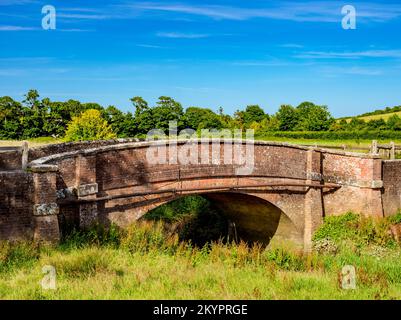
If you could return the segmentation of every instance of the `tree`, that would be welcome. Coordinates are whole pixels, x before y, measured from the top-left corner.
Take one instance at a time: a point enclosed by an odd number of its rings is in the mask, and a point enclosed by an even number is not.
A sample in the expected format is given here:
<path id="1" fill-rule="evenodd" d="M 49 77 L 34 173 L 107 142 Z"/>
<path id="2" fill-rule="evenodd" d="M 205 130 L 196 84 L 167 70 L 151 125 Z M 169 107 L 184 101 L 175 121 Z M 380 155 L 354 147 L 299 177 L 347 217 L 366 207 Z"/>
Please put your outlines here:
<path id="1" fill-rule="evenodd" d="M 347 130 L 348 126 L 348 124 L 346 120 L 344 119 L 339 120 L 341 121 L 336 121 L 332 123 L 329 129 L 331 131 L 343 131 Z"/>
<path id="2" fill-rule="evenodd" d="M 247 127 L 254 122 L 261 122 L 267 116 L 262 108 L 258 105 L 249 105 L 243 113 L 243 120 L 246 127 Z"/>
<path id="3" fill-rule="evenodd" d="M 386 122 L 381 118 L 379 119 L 373 119 L 367 122 L 367 128 L 370 130 L 385 130 L 386 128 Z"/>
<path id="4" fill-rule="evenodd" d="M 328 110 L 327 106 L 322 106 L 316 105 L 310 102 L 302 102 L 296 109 L 296 114 L 298 118 L 298 122 L 295 129 L 301 131 L 326 131 L 330 128 L 331 124 L 335 121 Z"/>
<path id="5" fill-rule="evenodd" d="M 119 136 L 120 136 L 124 133 L 126 124 L 125 121 L 125 114 L 114 106 L 108 106 L 104 111 L 105 116 L 104 117 L 108 123 L 112 127 L 113 131 L 114 132 Z"/>
<path id="6" fill-rule="evenodd" d="M 353 117 L 350 122 L 349 121 L 348 128 L 352 131 L 361 130 L 365 128 L 366 126 L 366 122 L 362 119 L 358 119 L 360 118 Z"/>
<path id="7" fill-rule="evenodd" d="M 401 129 L 401 118 L 397 115 L 396 114 L 392 116 L 387 120 L 387 128 L 390 130 L 396 131 L 400 131 Z"/>
<path id="8" fill-rule="evenodd" d="M 99 110 L 89 109 L 81 114 L 80 116 L 74 117 L 68 125 L 65 137 L 66 141 L 74 141 L 97 140 L 104 140 L 116 138 L 116 135 L 113 131 L 110 125 L 108 125 L 107 121 L 103 119 Z"/>
<path id="9" fill-rule="evenodd" d="M 279 123 L 279 130 L 282 131 L 293 131 L 297 125 L 298 123 L 298 119 L 297 114 L 295 108 L 290 105 L 281 105 L 277 113 L 276 112 L 276 117 Z"/>
<path id="10" fill-rule="evenodd" d="M 153 116 L 153 110 L 149 107 L 147 102 L 141 97 L 136 96 L 130 99 L 133 104 L 135 108 L 135 115 L 133 123 L 135 128 L 135 134 L 147 134 L 151 130 L 155 128 L 155 122 Z"/>
<path id="11" fill-rule="evenodd" d="M 161 96 L 158 101 L 156 106 L 152 110 L 152 115 L 155 122 L 155 128 L 160 129 L 167 132 L 169 128 L 169 121 L 176 121 L 177 123 L 178 129 L 183 129 L 184 125 L 183 116 L 183 109 L 180 103 L 169 97 Z"/>
<path id="12" fill-rule="evenodd" d="M 21 135 L 22 128 L 21 127 L 20 118 L 22 115 L 22 107 L 20 103 L 15 101 L 10 97 L 6 96 L 0 98 L 0 137 L 8 139 L 18 139 Z"/>
<path id="13" fill-rule="evenodd" d="M 137 116 L 149 109 L 148 103 L 141 97 L 137 96 L 134 97 L 129 100 L 133 103 L 133 104 L 135 108 L 135 116 Z"/>
<path id="14" fill-rule="evenodd" d="M 23 103 L 27 105 L 27 107 L 28 107 L 37 111 L 39 104 L 39 94 L 37 90 L 30 89 L 32 90 L 27 91 L 29 92 L 25 95 L 25 100 L 24 98 Z"/>
<path id="15" fill-rule="evenodd" d="M 219 116 L 209 109 L 194 107 L 189 107 L 185 112 L 184 117 L 185 125 L 189 128 L 196 130 L 201 129 L 222 129 L 222 124 Z"/>

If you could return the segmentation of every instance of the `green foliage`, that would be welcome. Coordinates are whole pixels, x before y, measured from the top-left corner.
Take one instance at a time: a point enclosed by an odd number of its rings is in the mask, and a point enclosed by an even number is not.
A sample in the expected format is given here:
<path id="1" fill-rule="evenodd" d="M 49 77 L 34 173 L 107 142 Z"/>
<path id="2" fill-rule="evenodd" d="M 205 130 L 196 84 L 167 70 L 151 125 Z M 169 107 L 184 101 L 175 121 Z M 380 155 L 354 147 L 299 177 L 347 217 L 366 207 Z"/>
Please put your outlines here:
<path id="1" fill-rule="evenodd" d="M 124 231 L 117 226 L 113 224 L 109 227 L 105 227 L 97 223 L 87 230 L 78 230 L 74 228 L 70 230 L 66 230 L 63 234 L 63 237 L 61 243 L 61 247 L 67 249 L 73 249 L 85 247 L 90 246 L 104 246 L 117 247 L 120 245 L 121 239 L 124 235 Z"/>
<path id="2" fill-rule="evenodd" d="M 382 119 L 375 119 L 367 121 L 354 117 L 348 122 L 344 119 L 334 120 L 326 106 L 320 106 L 310 102 L 304 102 L 296 107 L 289 105 L 282 105 L 276 113 L 270 116 L 259 105 L 249 105 L 243 110 L 238 110 L 231 116 L 223 113 L 223 109 L 219 108 L 217 113 L 209 109 L 197 107 L 190 107 L 184 110 L 180 103 L 170 97 L 161 96 L 155 106 L 151 106 L 141 97 L 137 96 L 130 99 L 135 110 L 124 112 L 113 106 L 104 107 L 96 103 L 84 103 L 74 100 L 69 100 L 64 102 L 52 101 L 48 98 L 41 99 L 37 90 L 29 90 L 21 104 L 10 97 L 0 97 L 0 139 L 28 139 L 46 136 L 57 138 L 63 137 L 66 133 L 68 124 L 76 117 L 89 110 L 98 110 L 117 137 L 134 137 L 145 138 L 151 129 L 159 129 L 167 133 L 170 121 L 177 121 L 179 131 L 188 127 L 198 132 L 202 129 L 254 129 L 258 136 L 274 135 L 291 138 L 336 139 L 399 139 L 401 135 L 401 121 L 399 116 L 393 115 L 386 121 Z M 393 107 L 382 111 L 397 110 L 401 107 Z"/>
<path id="3" fill-rule="evenodd" d="M 289 105 L 281 105 L 276 115 L 277 119 L 279 123 L 279 127 L 278 125 L 280 131 L 290 131 L 294 130 L 298 123 L 298 119 L 295 108 Z"/>
<path id="4" fill-rule="evenodd" d="M 268 115 L 266 115 L 263 109 L 258 105 L 250 105 L 246 107 L 246 108 L 243 115 L 243 120 L 246 127 L 250 127 L 248 126 L 256 121 L 257 123 L 262 121 L 266 118 L 268 118 Z"/>
<path id="5" fill-rule="evenodd" d="M 373 244 L 381 246 L 390 247 L 395 245 L 394 240 L 389 232 L 389 223 L 387 219 L 381 219 L 365 218 L 350 212 L 340 216 L 330 216 L 325 218 L 324 223 L 316 232 L 313 239 L 315 241 L 326 239 L 332 240 L 338 244 L 344 241 L 350 241 L 360 247 Z"/>
<path id="6" fill-rule="evenodd" d="M 185 241 L 189 241 L 193 244 L 199 247 L 203 247 L 207 243 L 211 241 L 217 241 L 221 239 L 225 239 L 227 235 L 228 227 L 227 221 L 221 213 L 216 208 L 212 207 L 210 202 L 201 196 L 187 196 L 171 202 L 157 208 L 151 211 L 143 217 L 145 220 L 154 221 L 163 221 L 169 223 L 171 227 L 178 235 L 180 240 Z"/>
<path id="7" fill-rule="evenodd" d="M 194 130 L 205 129 L 221 129 L 223 125 L 221 121 L 219 116 L 209 109 L 194 107 L 190 107 L 185 110 L 184 118 L 185 126 Z"/>
<path id="8" fill-rule="evenodd" d="M 0 244 L 0 272 L 8 272 L 13 270 L 17 268 L 28 267 L 34 263 L 39 257 L 40 252 L 38 247 L 30 243 L 25 243 L 25 242 L 13 244 L 3 241 Z"/>
<path id="9" fill-rule="evenodd" d="M 296 109 L 296 113 L 298 120 L 295 129 L 301 131 L 327 131 L 330 127 L 334 120 L 328 110 L 327 106 L 319 106 L 314 104 L 310 102 L 302 102 Z"/>
<path id="10" fill-rule="evenodd" d="M 116 138 L 116 135 L 108 124 L 106 120 L 101 117 L 101 113 L 97 110 L 91 109 L 84 112 L 78 117 L 73 117 L 72 121 L 68 125 L 65 137 L 66 141 L 75 141 L 98 140 L 104 140 Z"/>
<path id="11" fill-rule="evenodd" d="M 401 222 L 401 211 L 398 211 L 396 214 L 389 217 L 388 218 L 389 223 L 394 224 L 400 224 Z"/>

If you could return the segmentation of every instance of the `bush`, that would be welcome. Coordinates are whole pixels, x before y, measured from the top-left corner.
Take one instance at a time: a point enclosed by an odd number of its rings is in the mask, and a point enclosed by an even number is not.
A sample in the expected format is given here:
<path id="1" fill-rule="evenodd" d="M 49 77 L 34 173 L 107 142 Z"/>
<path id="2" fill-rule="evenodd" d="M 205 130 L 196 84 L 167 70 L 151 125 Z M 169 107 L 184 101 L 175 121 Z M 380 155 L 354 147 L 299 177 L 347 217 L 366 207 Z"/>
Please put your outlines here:
<path id="1" fill-rule="evenodd" d="M 65 137 L 66 141 L 75 141 L 98 140 L 105 140 L 112 139 L 117 137 L 110 126 L 108 125 L 107 121 L 102 118 L 100 111 L 93 109 L 89 109 L 77 117 L 73 117 L 72 121 L 68 125 Z"/>
<path id="2" fill-rule="evenodd" d="M 338 245 L 345 241 L 350 241 L 359 247 L 366 245 L 377 245 L 389 247 L 395 244 L 394 240 L 389 232 L 389 223 L 388 219 L 383 219 L 365 218 L 350 212 L 343 215 L 326 217 L 322 226 L 315 232 L 313 239 L 316 246 L 323 241 L 332 241 Z"/>

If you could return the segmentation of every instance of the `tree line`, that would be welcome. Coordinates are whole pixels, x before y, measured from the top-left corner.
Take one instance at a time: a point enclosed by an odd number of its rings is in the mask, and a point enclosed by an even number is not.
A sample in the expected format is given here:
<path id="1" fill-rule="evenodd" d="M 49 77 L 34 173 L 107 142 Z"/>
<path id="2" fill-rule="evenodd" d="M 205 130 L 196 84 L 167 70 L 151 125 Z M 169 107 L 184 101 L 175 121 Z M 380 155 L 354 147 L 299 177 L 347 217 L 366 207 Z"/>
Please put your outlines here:
<path id="1" fill-rule="evenodd" d="M 142 97 L 134 97 L 130 100 L 132 104 L 132 111 L 124 112 L 113 106 L 104 107 L 97 103 L 83 103 L 75 100 L 61 101 L 52 101 L 48 98 L 41 98 L 37 90 L 30 90 L 21 102 L 16 101 L 10 97 L 6 96 L 0 97 L 0 139 L 26 139 L 47 136 L 63 138 L 73 127 L 83 132 L 85 138 L 89 139 L 96 126 L 100 126 L 105 133 L 107 137 L 140 137 L 146 135 L 151 129 L 160 129 L 167 132 L 170 121 L 176 121 L 179 129 L 189 128 L 198 131 L 202 129 L 233 129 L 237 128 L 246 129 L 254 129 L 257 135 L 261 135 L 273 132 L 313 132 L 326 131 L 330 132 L 364 130 L 401 130 L 401 119 L 397 116 L 393 116 L 386 121 L 380 119 L 367 122 L 357 118 L 348 121 L 344 119 L 337 121 L 333 118 L 326 106 L 317 105 L 311 102 L 304 102 L 295 107 L 290 105 L 282 105 L 275 114 L 268 115 L 259 105 L 249 105 L 242 110 L 238 110 L 232 115 L 225 114 L 221 107 L 217 113 L 208 108 L 194 107 L 189 107 L 185 110 L 179 102 L 170 97 L 161 96 L 154 106 L 150 106 Z M 91 128 L 85 128 L 84 124 L 92 120 Z M 96 116 L 101 118 L 95 121 Z"/>

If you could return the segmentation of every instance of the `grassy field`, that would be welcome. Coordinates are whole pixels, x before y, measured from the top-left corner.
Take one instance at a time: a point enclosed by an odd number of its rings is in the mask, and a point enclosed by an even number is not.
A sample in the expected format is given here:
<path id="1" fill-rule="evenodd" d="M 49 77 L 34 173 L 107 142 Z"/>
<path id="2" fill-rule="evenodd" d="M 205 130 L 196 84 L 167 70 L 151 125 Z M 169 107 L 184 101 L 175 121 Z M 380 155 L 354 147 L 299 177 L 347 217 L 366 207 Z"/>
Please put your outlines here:
<path id="1" fill-rule="evenodd" d="M 383 114 L 372 115 L 368 116 L 358 117 L 358 119 L 364 120 L 367 122 L 371 120 L 375 120 L 382 119 L 386 121 L 392 116 L 395 115 L 399 115 L 397 116 L 401 117 L 401 111 L 397 112 L 395 112 Z M 352 121 L 351 120 L 351 118 L 346 118 L 345 120 L 348 122 Z"/>
<path id="2" fill-rule="evenodd" d="M 27 140 L 29 144 L 30 147 L 36 147 L 45 145 L 50 144 L 54 144 L 64 142 L 60 139 L 57 139 L 49 137 L 39 137 L 41 138 L 36 138 Z M 16 140 L 0 140 L 0 147 L 11 147 L 16 146 L 14 147 L 22 146 L 23 142 L 24 141 Z"/>
<path id="3" fill-rule="evenodd" d="M 371 140 L 333 140 L 311 139 L 296 139 L 268 136 L 266 137 L 257 137 L 256 140 L 283 142 L 304 145 L 311 145 L 309 146 L 319 145 L 331 147 L 341 147 L 345 146 L 349 150 L 358 150 L 358 148 L 369 148 L 372 142 Z M 50 144 L 62 143 L 64 141 L 61 139 L 56 139 L 49 137 L 43 137 L 27 140 L 30 147 L 36 147 L 45 145 Z M 21 146 L 24 141 L 10 140 L 0 140 L 0 147 Z M 387 144 L 393 141 L 397 144 L 401 144 L 401 140 L 391 139 L 393 140 L 378 140 L 379 143 Z"/>
<path id="4" fill-rule="evenodd" d="M 330 219 L 319 232 L 315 244 L 316 252 L 307 254 L 288 247 L 264 249 L 257 245 L 249 247 L 244 244 L 227 244 L 217 243 L 201 248 L 194 248 L 190 244 L 181 242 L 173 235 L 166 235 L 160 224 L 145 223 L 140 225 L 133 225 L 126 233 L 117 230 L 80 233 L 75 233 L 57 247 L 38 247 L 28 244 L 11 245 L 6 243 L 0 244 L 0 299 L 7 299 L 401 299 L 401 247 L 389 238 L 386 231 L 387 221 L 375 222 L 371 220 L 364 220 L 349 214 L 339 218 Z M 343 290 L 339 276 L 344 265 L 353 265 L 356 269 L 356 290 Z M 44 276 L 42 269 L 46 265 L 55 266 L 57 289 L 53 290 L 44 290 L 40 284 Z"/>

